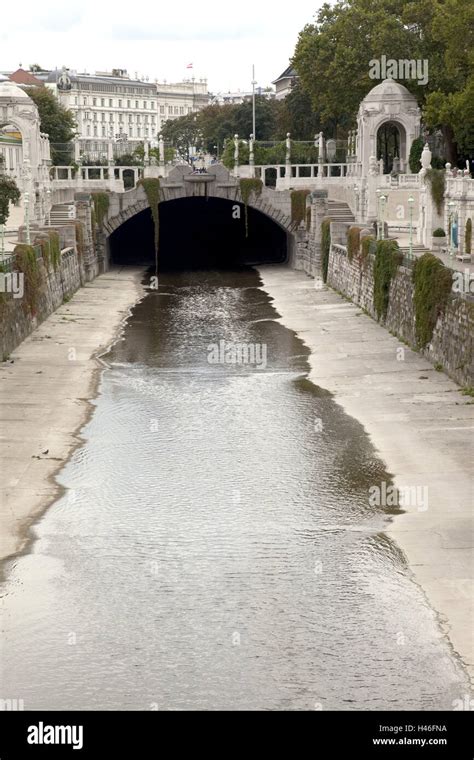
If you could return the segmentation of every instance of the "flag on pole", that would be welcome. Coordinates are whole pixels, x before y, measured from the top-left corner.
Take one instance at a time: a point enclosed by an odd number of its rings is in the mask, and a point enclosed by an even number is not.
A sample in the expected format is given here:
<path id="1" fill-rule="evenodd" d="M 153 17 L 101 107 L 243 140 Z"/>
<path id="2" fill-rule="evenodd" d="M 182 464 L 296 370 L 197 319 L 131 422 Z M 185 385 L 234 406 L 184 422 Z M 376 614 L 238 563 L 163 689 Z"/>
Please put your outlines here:
<path id="1" fill-rule="evenodd" d="M 193 67 L 193 63 L 189 63 L 186 67 L 188 69 L 192 69 Z"/>

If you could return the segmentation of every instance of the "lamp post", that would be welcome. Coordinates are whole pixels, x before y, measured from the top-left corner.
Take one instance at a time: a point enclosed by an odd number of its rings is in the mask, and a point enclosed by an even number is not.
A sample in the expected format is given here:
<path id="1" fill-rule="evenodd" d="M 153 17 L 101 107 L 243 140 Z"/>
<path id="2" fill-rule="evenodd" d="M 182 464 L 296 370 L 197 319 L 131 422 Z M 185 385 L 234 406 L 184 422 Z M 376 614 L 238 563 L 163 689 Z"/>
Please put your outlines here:
<path id="1" fill-rule="evenodd" d="M 380 200 L 381 192 L 380 188 L 376 188 L 376 202 L 377 220 L 376 225 L 377 223 L 377 240 L 381 239 L 380 234 Z"/>
<path id="2" fill-rule="evenodd" d="M 29 192 L 25 191 L 23 195 L 24 205 L 24 216 L 26 231 L 26 244 L 29 245 L 31 244 L 30 231 L 29 208 Z"/>
<path id="3" fill-rule="evenodd" d="M 380 239 L 384 241 L 384 223 L 385 209 L 385 205 L 387 200 L 387 196 L 383 193 L 380 197 L 381 211 L 380 210 L 381 225 L 380 223 L 381 231 L 381 235 Z"/>
<path id="4" fill-rule="evenodd" d="M 415 201 L 414 197 L 411 194 L 408 198 L 409 216 L 409 251 L 410 259 L 413 255 L 413 209 Z"/>
<path id="5" fill-rule="evenodd" d="M 252 69 L 252 120 L 253 130 L 252 130 L 254 137 L 256 134 L 256 125 L 255 94 L 255 87 L 256 83 L 255 76 L 255 67 L 253 64 Z"/>
<path id="6" fill-rule="evenodd" d="M 51 226 L 51 190 L 47 188 L 46 192 L 47 204 L 47 210 L 48 208 L 47 214 L 48 222 L 48 226 Z"/>

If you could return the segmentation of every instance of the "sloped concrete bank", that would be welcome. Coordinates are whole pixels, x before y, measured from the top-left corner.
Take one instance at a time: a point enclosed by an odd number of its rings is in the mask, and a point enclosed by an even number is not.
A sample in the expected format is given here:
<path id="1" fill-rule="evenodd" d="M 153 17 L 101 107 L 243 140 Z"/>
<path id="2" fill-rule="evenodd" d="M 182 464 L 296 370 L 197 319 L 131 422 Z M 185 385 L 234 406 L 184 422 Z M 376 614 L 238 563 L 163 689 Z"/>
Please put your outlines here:
<path id="1" fill-rule="evenodd" d="M 9 360 L 0 364 L 0 459 L 2 474 L 0 489 L 0 561 L 26 549 L 30 536 L 30 527 L 62 491 L 53 478 L 77 446 L 81 444 L 79 433 L 92 409 L 91 400 L 95 396 L 103 365 L 98 358 L 118 337 L 131 308 L 144 295 L 141 281 L 143 270 L 129 268 L 107 272 L 78 290 L 68 303 L 61 305 L 28 337 L 11 354 Z"/>
<path id="2" fill-rule="evenodd" d="M 474 675 L 474 566 L 472 546 L 474 493 L 472 471 L 474 448 L 474 406 L 470 397 L 462 394 L 460 388 L 442 372 L 437 372 L 427 360 L 407 347 L 353 304 L 328 288 L 316 289 L 314 280 L 301 272 L 283 268 L 261 267 L 262 288 L 272 297 L 282 324 L 295 331 L 310 349 L 310 380 L 333 393 L 336 401 L 365 427 L 390 472 L 398 489 L 410 489 L 411 494 L 423 494 L 423 498 L 403 505 L 404 512 L 393 519 L 387 532 L 403 550 L 416 582 L 422 587 L 432 607 L 438 614 L 441 627 L 473 679 Z M 407 642 L 407 646 L 416 646 L 416 642 Z"/>

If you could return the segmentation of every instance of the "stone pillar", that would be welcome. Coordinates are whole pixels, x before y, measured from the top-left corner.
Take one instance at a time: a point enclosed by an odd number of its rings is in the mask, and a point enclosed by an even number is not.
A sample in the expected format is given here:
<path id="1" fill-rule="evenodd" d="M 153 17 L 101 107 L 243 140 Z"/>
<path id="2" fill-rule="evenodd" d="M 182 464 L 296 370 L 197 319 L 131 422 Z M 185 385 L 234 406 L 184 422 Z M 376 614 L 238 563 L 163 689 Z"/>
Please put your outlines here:
<path id="1" fill-rule="evenodd" d="M 327 190 L 314 190 L 308 197 L 310 201 L 309 205 L 311 209 L 311 225 L 309 233 L 309 242 L 308 246 L 309 256 L 305 271 L 319 281 L 322 277 L 322 261 L 321 238 L 321 226 L 322 222 L 328 215 L 328 194 Z"/>
<path id="2" fill-rule="evenodd" d="M 254 149 L 254 135 L 252 134 L 250 135 L 249 144 L 249 157 L 250 175 L 251 177 L 255 177 L 255 172 Z"/>
<path id="3" fill-rule="evenodd" d="M 234 176 L 237 177 L 239 176 L 239 143 L 238 134 L 234 134 Z"/>
<path id="4" fill-rule="evenodd" d="M 287 187 L 289 186 L 288 183 L 291 179 L 291 139 L 289 131 L 286 136 L 286 145 L 285 168 L 285 179 L 287 180 Z"/>

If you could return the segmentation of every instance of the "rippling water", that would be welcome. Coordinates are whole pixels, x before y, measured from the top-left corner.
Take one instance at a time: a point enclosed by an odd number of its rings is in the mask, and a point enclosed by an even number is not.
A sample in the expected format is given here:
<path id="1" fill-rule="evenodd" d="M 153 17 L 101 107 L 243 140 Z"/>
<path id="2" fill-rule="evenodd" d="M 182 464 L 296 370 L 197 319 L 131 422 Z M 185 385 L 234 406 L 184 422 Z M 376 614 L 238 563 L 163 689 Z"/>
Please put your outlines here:
<path id="1" fill-rule="evenodd" d="M 328 394 L 307 382 L 307 350 L 294 334 L 274 321 L 277 316 L 254 271 L 169 274 L 161 278 L 159 293 L 151 293 L 135 309 L 123 337 L 108 356 L 94 415 L 83 431 L 85 442 L 58 478 L 68 490 L 37 525 L 33 551 L 10 564 L 2 592 L 1 698 L 23 698 L 26 709 L 411 709 L 444 709 L 466 692 L 464 677 L 440 633 L 433 613 L 410 576 L 402 555 L 383 532 L 390 515 L 368 506 L 368 486 L 389 478 L 361 426 L 343 413 Z M 221 340 L 266 344 L 267 367 L 208 363 L 208 346 Z"/>

